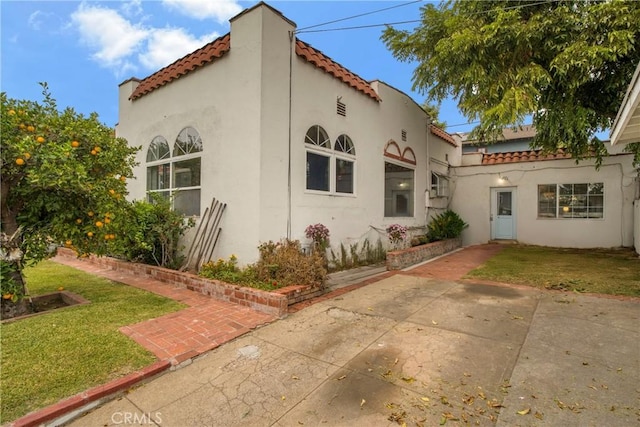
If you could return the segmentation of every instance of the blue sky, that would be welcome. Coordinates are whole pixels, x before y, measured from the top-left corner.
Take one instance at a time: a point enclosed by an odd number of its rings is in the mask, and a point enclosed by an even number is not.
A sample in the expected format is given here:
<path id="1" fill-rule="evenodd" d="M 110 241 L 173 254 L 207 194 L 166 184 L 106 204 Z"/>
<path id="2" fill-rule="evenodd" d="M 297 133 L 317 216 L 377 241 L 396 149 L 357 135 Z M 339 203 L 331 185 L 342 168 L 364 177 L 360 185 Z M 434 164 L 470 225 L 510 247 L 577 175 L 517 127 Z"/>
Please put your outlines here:
<path id="1" fill-rule="evenodd" d="M 0 5 L 1 51 L 1 90 L 11 98 L 41 100 L 41 89 L 37 82 L 46 81 L 60 108 L 71 107 L 84 114 L 98 112 L 101 121 L 110 126 L 117 124 L 117 93 L 119 84 L 130 77 L 142 78 L 229 31 L 229 18 L 257 3 L 231 0 L 91 1 L 2 1 Z M 351 30 L 302 32 L 297 36 L 367 80 L 379 79 L 412 96 L 416 102 L 423 103 L 425 95 L 412 90 L 411 77 L 416 64 L 398 62 L 380 40 L 383 26 Z M 298 29 L 339 19 L 393 7 L 388 10 L 316 28 L 321 30 L 415 20 L 419 19 L 419 9 L 424 2 L 391 1 L 273 1 L 267 2 L 297 24 Z M 460 115 L 453 100 L 441 104 L 440 117 L 449 126 L 467 123 L 466 119 Z M 448 132 L 470 131 L 473 125 L 447 127 Z M 396 27 L 410 30 L 418 24 L 412 23 Z"/>

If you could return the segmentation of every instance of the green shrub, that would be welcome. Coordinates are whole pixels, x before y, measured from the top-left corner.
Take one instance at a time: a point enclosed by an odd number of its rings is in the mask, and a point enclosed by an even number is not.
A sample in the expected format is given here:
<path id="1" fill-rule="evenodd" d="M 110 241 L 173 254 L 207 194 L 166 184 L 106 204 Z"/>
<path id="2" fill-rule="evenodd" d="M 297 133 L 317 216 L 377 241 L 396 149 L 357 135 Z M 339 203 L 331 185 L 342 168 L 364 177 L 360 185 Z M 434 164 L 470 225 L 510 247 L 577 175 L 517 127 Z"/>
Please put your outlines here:
<path id="1" fill-rule="evenodd" d="M 120 233 L 121 237 L 113 247 L 111 255 L 131 261 L 175 269 L 179 268 L 185 259 L 180 253 L 181 249 L 179 241 L 186 231 L 194 225 L 193 219 L 185 219 L 184 215 L 174 211 L 171 206 L 171 200 L 152 193 L 151 202 L 143 201 L 133 201 L 129 208 L 126 228 L 126 232 Z"/>
<path id="2" fill-rule="evenodd" d="M 427 227 L 428 231 L 427 234 L 430 242 L 436 241 L 459 237 L 464 229 L 469 225 L 463 221 L 458 214 L 451 210 L 448 210 L 432 218 Z"/>

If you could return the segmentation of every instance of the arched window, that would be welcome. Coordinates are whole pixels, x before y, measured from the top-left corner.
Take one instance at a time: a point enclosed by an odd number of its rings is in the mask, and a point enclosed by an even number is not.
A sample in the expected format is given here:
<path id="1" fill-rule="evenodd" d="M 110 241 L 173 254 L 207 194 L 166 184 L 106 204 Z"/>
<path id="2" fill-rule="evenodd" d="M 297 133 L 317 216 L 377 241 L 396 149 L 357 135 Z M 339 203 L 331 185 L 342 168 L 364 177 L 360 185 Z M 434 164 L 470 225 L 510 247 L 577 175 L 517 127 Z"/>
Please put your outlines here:
<path id="1" fill-rule="evenodd" d="M 172 155 L 165 137 L 158 136 L 153 139 L 147 152 L 147 192 L 152 193 L 158 193 L 165 197 L 169 197 L 175 191 L 175 197 L 173 201 L 175 210 L 189 216 L 200 215 L 201 171 L 201 163 L 202 141 L 198 132 L 193 127 L 186 127 L 180 131 L 174 143 Z"/>
<path id="2" fill-rule="evenodd" d="M 309 190 L 340 194 L 354 194 L 355 147 L 351 139 L 346 135 L 340 135 L 333 146 L 327 133 L 321 126 L 315 125 L 309 128 L 305 136 L 306 156 L 306 189 Z"/>

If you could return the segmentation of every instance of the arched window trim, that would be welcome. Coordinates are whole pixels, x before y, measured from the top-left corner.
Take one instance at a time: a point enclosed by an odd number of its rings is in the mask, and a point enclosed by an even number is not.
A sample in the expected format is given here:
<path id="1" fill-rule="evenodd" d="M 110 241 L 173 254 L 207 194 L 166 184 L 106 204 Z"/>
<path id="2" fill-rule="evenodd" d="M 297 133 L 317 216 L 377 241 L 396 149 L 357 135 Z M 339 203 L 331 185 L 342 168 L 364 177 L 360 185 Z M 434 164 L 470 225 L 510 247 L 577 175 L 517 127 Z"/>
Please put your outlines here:
<path id="1" fill-rule="evenodd" d="M 175 194 L 173 200 L 174 208 L 189 216 L 200 216 L 202 169 L 201 171 L 203 145 L 199 132 L 190 125 L 180 130 L 174 141 L 173 146 L 169 147 L 167 140 L 161 135 L 154 137 L 147 150 L 147 160 L 146 164 L 147 174 L 146 190 L 148 194 L 157 193 L 165 197 Z M 158 159 L 158 153 L 153 153 L 155 144 L 165 144 L 169 151 Z M 181 145 L 181 138 L 191 137 L 192 141 L 188 141 L 185 149 Z M 197 175 L 193 174 L 197 171 Z"/>
<path id="2" fill-rule="evenodd" d="M 305 191 L 318 194 L 355 197 L 356 193 L 356 164 L 355 145 L 347 134 L 340 134 L 333 144 L 329 135 L 324 128 L 318 125 L 312 125 L 305 134 L 306 175 Z M 310 168 L 316 169 L 316 178 L 310 177 Z M 342 180 L 350 176 L 350 181 L 342 181 Z"/>

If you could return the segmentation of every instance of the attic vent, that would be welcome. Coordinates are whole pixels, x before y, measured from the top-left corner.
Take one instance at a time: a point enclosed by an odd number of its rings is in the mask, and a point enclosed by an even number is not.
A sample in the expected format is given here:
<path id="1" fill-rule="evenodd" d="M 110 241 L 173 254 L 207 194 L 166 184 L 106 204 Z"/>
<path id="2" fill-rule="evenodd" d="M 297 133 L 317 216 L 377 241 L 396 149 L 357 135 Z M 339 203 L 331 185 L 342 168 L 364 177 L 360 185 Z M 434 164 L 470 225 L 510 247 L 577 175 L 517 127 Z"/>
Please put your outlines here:
<path id="1" fill-rule="evenodd" d="M 402 141 L 407 141 L 407 131 L 403 129 L 401 131 L 401 137 Z"/>
<path id="2" fill-rule="evenodd" d="M 337 102 L 337 114 L 346 117 L 346 105 L 343 103 L 338 99 Z"/>

